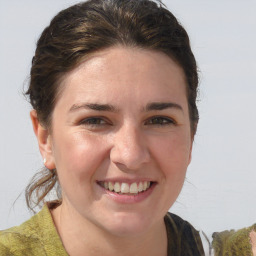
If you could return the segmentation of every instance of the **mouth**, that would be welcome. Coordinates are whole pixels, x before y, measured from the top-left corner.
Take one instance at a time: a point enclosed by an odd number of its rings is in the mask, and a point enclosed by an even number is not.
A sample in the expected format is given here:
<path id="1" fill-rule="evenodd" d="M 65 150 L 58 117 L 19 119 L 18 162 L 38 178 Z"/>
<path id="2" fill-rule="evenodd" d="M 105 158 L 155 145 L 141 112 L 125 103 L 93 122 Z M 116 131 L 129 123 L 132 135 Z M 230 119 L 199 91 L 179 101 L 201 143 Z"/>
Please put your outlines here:
<path id="1" fill-rule="evenodd" d="M 151 188 L 157 182 L 149 181 L 144 181 L 129 183 L 125 182 L 103 181 L 99 181 L 96 183 L 106 190 L 116 193 L 120 195 L 137 195 L 141 193 L 145 192 Z"/>

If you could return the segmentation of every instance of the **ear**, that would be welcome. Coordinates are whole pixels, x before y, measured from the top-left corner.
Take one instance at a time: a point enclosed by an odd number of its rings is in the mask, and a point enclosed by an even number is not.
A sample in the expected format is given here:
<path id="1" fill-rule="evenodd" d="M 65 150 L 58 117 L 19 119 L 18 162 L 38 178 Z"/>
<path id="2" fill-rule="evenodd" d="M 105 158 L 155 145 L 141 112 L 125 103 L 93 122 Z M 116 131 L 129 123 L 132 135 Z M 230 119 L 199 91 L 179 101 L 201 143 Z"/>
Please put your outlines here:
<path id="1" fill-rule="evenodd" d="M 48 129 L 44 128 L 40 123 L 38 119 L 36 110 L 32 110 L 30 113 L 30 117 L 32 122 L 34 132 L 37 138 L 40 152 L 43 158 L 44 159 L 45 159 L 44 165 L 50 170 L 54 169 L 56 168 L 54 159 L 52 147 L 52 143 L 51 136 Z"/>

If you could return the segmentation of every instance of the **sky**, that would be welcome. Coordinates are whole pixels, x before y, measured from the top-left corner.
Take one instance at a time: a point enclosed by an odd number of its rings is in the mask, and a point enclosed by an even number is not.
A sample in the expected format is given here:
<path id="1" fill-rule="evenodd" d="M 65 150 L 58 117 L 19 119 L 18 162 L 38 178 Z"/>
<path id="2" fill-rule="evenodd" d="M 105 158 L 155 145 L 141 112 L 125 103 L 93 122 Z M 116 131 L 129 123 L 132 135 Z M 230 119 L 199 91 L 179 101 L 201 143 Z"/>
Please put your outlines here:
<path id="1" fill-rule="evenodd" d="M 195 0 L 165 0 L 164 2 L 186 29 L 190 36 L 192 48 L 198 63 L 200 75 L 200 93 L 198 103 L 200 115 L 200 121 L 194 143 L 192 162 L 188 168 L 187 177 L 182 191 L 177 201 L 170 210 L 193 224 L 198 230 L 202 230 L 210 237 L 213 232 L 229 229 L 237 229 L 251 225 L 256 222 L 256 191 L 255 187 L 256 175 L 255 158 L 256 132 L 256 32 L 256 0 L 219 0 L 215 1 Z M 52 17 L 59 11 L 77 2 L 69 0 L 46 0 L 42 1 L 26 0 L 0 0 L 0 146 L 0 230 L 22 223 L 31 216 L 26 207 L 24 196 L 24 190 L 30 179 L 43 165 L 29 117 L 30 106 L 22 94 L 23 90 L 28 85 L 30 65 L 37 39 Z"/>

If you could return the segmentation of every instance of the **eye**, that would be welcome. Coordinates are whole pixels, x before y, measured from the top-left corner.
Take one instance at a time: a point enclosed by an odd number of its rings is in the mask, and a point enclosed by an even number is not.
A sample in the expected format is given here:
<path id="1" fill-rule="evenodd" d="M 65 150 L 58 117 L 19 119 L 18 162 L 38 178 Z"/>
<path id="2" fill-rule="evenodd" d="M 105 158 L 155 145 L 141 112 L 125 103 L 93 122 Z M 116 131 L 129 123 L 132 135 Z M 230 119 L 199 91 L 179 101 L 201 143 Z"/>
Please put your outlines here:
<path id="1" fill-rule="evenodd" d="M 156 125 L 160 126 L 171 125 L 177 124 L 176 123 L 173 119 L 165 117 L 160 116 L 157 116 L 153 117 L 148 120 L 147 120 L 145 124 L 148 125 Z"/>
<path id="2" fill-rule="evenodd" d="M 103 126 L 109 124 L 109 122 L 108 122 L 102 118 L 100 117 L 91 117 L 89 118 L 83 119 L 80 123 L 81 125 L 85 125 L 93 127 L 96 126 Z"/>

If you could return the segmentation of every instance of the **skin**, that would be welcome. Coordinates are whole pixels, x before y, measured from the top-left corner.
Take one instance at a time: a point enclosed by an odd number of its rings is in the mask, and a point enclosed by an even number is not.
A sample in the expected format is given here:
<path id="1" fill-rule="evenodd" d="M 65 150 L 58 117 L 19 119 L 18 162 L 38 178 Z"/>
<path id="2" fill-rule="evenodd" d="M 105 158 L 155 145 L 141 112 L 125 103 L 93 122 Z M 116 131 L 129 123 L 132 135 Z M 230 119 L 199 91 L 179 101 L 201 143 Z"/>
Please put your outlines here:
<path id="1" fill-rule="evenodd" d="M 256 232 L 255 231 L 251 231 L 249 235 L 250 237 L 252 248 L 253 256 L 256 256 Z"/>
<path id="2" fill-rule="evenodd" d="M 30 113 L 42 156 L 47 160 L 45 164 L 47 168 L 52 169 L 56 167 L 63 194 L 63 203 L 51 212 L 56 226 L 67 252 L 71 255 L 116 255 L 120 253 L 124 255 L 167 255 L 167 238 L 163 217 L 176 200 L 183 185 L 187 168 L 190 162 L 193 137 L 190 130 L 190 124 L 186 91 L 186 83 L 183 71 L 172 59 L 163 53 L 133 48 L 117 47 L 118 46 L 95 53 L 76 68 L 64 76 L 60 84 L 62 90 L 53 112 L 51 130 L 45 128 L 38 122 L 35 110 Z M 141 201 L 132 203 L 117 202 L 97 183 L 97 181 L 115 181 L 138 182 L 142 180 L 151 181 L 155 184 L 150 194 Z M 106 104 L 111 105 L 111 109 L 99 110 L 91 109 L 87 104 Z M 168 107 L 159 110 L 151 103 L 169 103 Z"/>

